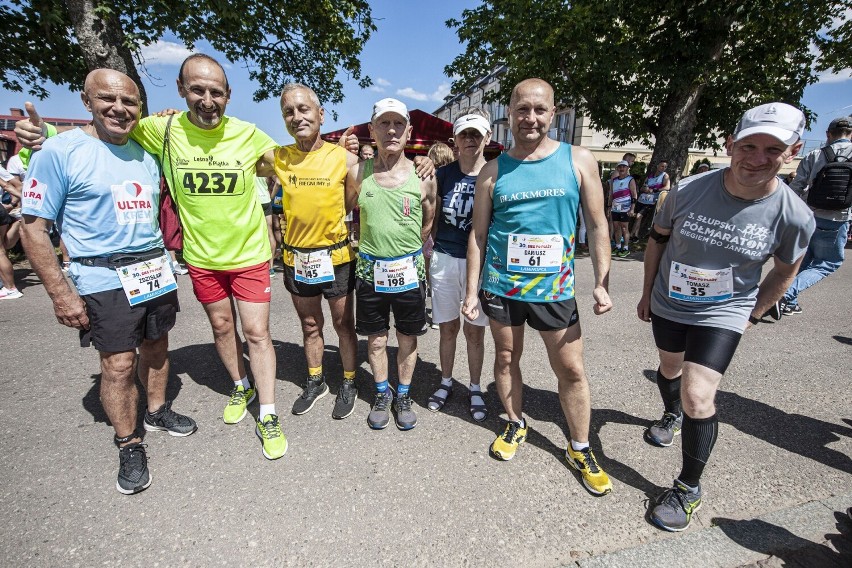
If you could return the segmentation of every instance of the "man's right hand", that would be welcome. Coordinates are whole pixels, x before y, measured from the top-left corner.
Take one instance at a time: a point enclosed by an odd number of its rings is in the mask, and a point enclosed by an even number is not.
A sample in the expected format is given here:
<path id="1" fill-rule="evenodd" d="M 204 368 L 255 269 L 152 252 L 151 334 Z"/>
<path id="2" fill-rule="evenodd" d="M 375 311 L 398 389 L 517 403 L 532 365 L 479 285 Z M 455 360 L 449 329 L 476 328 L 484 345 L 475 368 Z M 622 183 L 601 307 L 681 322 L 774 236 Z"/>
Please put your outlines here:
<path id="1" fill-rule="evenodd" d="M 54 312 L 58 322 L 63 325 L 77 329 L 89 329 L 90 325 L 85 304 L 77 293 L 71 291 L 53 300 Z"/>
<path id="2" fill-rule="evenodd" d="M 16 122 L 15 129 L 15 133 L 21 145 L 32 150 L 40 150 L 42 144 L 46 138 L 46 125 L 37 112 L 34 106 L 31 102 L 25 102 L 25 108 L 28 118 L 23 119 Z"/>
<path id="3" fill-rule="evenodd" d="M 479 304 L 478 299 L 476 295 L 471 296 L 467 295 L 463 303 L 461 311 L 466 318 L 471 321 L 477 319 L 479 312 Z"/>
<path id="4" fill-rule="evenodd" d="M 651 321 L 650 314 L 651 316 L 650 305 L 650 296 L 643 294 L 637 306 L 637 315 L 640 320 L 647 322 Z"/>

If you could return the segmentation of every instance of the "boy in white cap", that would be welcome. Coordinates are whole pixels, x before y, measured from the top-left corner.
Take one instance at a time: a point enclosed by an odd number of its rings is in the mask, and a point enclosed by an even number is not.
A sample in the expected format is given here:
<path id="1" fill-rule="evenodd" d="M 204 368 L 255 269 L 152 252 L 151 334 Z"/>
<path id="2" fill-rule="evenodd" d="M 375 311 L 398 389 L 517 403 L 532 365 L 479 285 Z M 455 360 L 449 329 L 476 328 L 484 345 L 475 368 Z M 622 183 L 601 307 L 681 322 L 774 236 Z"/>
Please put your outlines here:
<path id="1" fill-rule="evenodd" d="M 783 165 L 789 164 L 801 149 L 805 118 L 800 110 L 784 103 L 769 103 L 746 111 L 726 146 L 732 165 L 723 169 L 685 179 L 675 186 L 655 219 L 645 256 L 643 293 L 636 312 L 640 320 L 651 322 L 660 362 L 656 377 L 664 406 L 664 416 L 646 431 L 646 441 L 658 446 L 671 446 L 675 434 L 682 432 L 682 469 L 672 487 L 660 496 L 651 513 L 652 523 L 668 531 L 684 531 L 703 499 L 699 481 L 719 433 L 714 399 L 719 385 L 744 331 L 759 322 L 762 315 L 778 300 L 794 278 L 815 226 L 813 215 L 801 199 L 775 176 Z M 762 266 L 772 257 L 774 266 L 760 282 Z"/>

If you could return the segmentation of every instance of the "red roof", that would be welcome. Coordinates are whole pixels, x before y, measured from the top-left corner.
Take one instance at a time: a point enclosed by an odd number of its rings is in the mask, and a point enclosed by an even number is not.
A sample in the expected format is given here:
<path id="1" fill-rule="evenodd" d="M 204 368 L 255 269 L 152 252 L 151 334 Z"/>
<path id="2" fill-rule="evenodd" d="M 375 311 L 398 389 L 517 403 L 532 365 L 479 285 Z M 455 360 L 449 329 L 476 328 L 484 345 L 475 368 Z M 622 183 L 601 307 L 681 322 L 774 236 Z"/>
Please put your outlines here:
<path id="1" fill-rule="evenodd" d="M 437 142 L 442 142 L 451 146 L 449 140 L 452 136 L 452 123 L 443 120 L 431 114 L 418 109 L 414 109 L 409 112 L 411 124 L 413 128 L 411 138 L 406 146 L 406 153 L 425 154 Z M 375 145 L 375 142 L 370 135 L 367 122 L 355 126 L 354 132 L 357 136 L 360 143 Z M 486 158 L 490 159 L 500 154 L 503 150 L 503 146 L 496 142 L 492 141 L 486 146 L 484 154 Z M 346 129 L 344 128 L 320 135 L 325 140 L 335 144 Z"/>

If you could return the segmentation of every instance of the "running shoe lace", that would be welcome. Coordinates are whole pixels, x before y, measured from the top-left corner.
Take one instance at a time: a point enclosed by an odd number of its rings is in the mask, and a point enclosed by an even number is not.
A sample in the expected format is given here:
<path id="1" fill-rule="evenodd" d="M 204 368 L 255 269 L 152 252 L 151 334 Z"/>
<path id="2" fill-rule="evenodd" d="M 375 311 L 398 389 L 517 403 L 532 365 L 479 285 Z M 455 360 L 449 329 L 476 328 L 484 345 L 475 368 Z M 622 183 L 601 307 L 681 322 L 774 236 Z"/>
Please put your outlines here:
<path id="1" fill-rule="evenodd" d="M 581 450 L 583 456 L 583 460 L 591 473 L 598 473 L 600 470 L 592 453 L 591 449 L 588 447 Z"/>
<path id="2" fill-rule="evenodd" d="M 266 438 L 273 438 L 278 437 L 283 435 L 280 425 L 278 417 L 275 415 L 271 415 L 266 421 L 262 423 L 264 432 Z"/>
<path id="3" fill-rule="evenodd" d="M 301 396 L 302 399 L 308 399 L 313 397 L 318 394 L 321 389 L 322 380 L 319 377 L 315 379 L 310 376 L 303 392 Z"/>
<path id="4" fill-rule="evenodd" d="M 661 419 L 658 424 L 659 428 L 668 430 L 668 429 L 672 428 L 678 417 L 676 415 L 666 412 Z"/>
<path id="5" fill-rule="evenodd" d="M 407 395 L 400 395 L 398 398 L 398 405 L 399 411 L 409 411 L 412 406 L 412 402 L 411 398 Z"/>
<path id="6" fill-rule="evenodd" d="M 508 426 L 503 435 L 503 440 L 508 443 L 512 443 L 517 435 L 517 432 L 520 427 L 516 422 L 510 422 Z"/>
<path id="7" fill-rule="evenodd" d="M 685 492 L 676 486 L 674 488 L 667 490 L 662 499 L 662 503 L 674 510 L 682 509 L 687 512 L 689 504 Z"/>
<path id="8" fill-rule="evenodd" d="M 350 403 L 354 394 L 354 388 L 348 386 L 344 384 L 339 392 L 341 400 L 348 405 Z"/>
<path id="9" fill-rule="evenodd" d="M 145 453 L 144 449 L 148 445 L 136 443 L 121 449 L 126 458 L 120 462 L 120 474 L 126 478 L 130 478 L 130 474 L 135 472 L 137 477 L 143 468 L 145 457 Z"/>
<path id="10" fill-rule="evenodd" d="M 386 396 L 386 393 L 377 393 L 374 404 L 374 410 L 379 411 L 383 411 L 387 409 L 388 404 L 390 401 L 390 397 Z"/>
<path id="11" fill-rule="evenodd" d="M 230 398 L 228 404 L 230 406 L 235 406 L 244 404 L 245 398 L 245 390 L 239 390 L 239 387 L 234 387 L 231 393 Z"/>

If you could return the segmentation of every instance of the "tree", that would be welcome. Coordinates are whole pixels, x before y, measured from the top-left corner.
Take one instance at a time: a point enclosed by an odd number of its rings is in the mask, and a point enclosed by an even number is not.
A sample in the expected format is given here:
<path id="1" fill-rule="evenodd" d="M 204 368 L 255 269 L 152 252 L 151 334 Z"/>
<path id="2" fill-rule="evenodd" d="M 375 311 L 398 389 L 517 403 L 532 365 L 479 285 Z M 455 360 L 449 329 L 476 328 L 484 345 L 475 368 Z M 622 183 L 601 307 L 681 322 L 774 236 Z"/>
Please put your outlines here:
<path id="1" fill-rule="evenodd" d="M 260 83 L 253 99 L 260 101 L 277 95 L 285 83 L 296 80 L 313 88 L 322 101 L 334 104 L 343 101 L 342 84 L 337 77 L 341 69 L 367 88 L 371 83 L 369 77 L 362 77 L 359 55 L 364 44 L 375 29 L 368 0 L 318 0 L 311 2 L 296 0 L 200 0 L 196 2 L 177 2 L 170 0 L 10 0 L 0 5 L 0 35 L 6 38 L 4 56 L 0 61 L 0 86 L 19 93 L 25 89 L 33 96 L 44 98 L 49 94 L 41 83 L 49 81 L 81 90 L 86 74 L 91 70 L 105 67 L 122 71 L 141 85 L 138 69 L 145 70 L 140 48 L 153 44 L 169 32 L 191 48 L 199 41 L 206 40 L 232 62 L 241 62 L 248 68 L 250 78 Z"/>
<path id="2" fill-rule="evenodd" d="M 459 76 L 452 88 L 461 92 L 502 63 L 509 69 L 501 81 L 500 98 L 507 101 L 511 87 L 523 78 L 538 76 L 552 83 L 560 101 L 590 115 L 592 126 L 607 132 L 620 143 L 639 141 L 654 148 L 652 163 L 668 158 L 671 173 L 683 170 L 691 146 L 720 149 L 719 138 L 731 132 L 743 112 L 752 106 L 777 99 L 798 106 L 806 86 L 817 81 L 817 72 L 830 69 L 839 72 L 852 62 L 849 48 L 852 31 L 844 16 L 852 7 L 852 0 L 757 0 L 730 3 L 706 0 L 662 4 L 654 0 L 484 0 L 481 6 L 463 12 L 461 21 L 449 20 L 446 25 L 454 27 L 467 49 L 446 68 L 448 76 Z M 809 109 L 803 109 L 810 120 L 813 116 Z"/>

